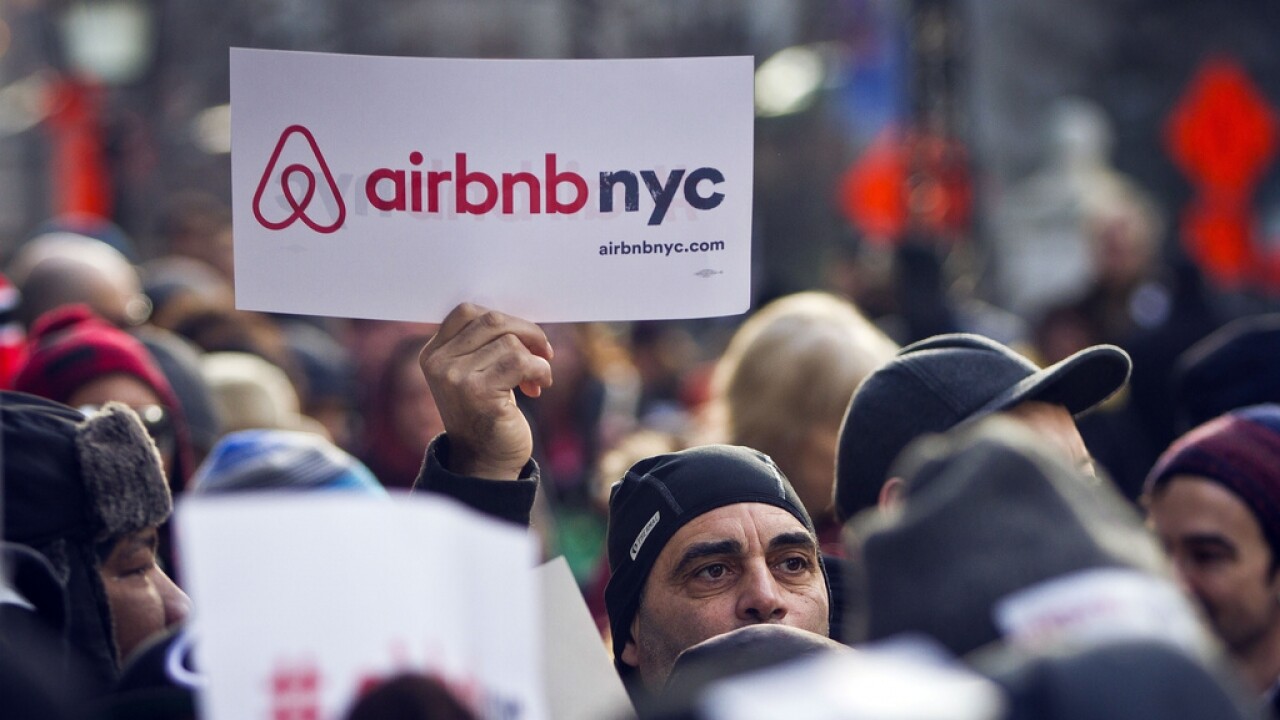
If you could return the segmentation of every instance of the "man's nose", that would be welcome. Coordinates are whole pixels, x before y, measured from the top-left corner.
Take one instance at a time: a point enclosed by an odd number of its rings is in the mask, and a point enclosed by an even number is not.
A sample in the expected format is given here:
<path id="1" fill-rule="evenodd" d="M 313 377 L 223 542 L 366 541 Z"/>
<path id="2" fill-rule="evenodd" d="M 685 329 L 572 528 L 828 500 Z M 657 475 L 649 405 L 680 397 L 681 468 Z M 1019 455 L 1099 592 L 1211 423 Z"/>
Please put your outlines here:
<path id="1" fill-rule="evenodd" d="M 738 601 L 738 618 L 755 623 L 780 622 L 787 614 L 785 597 L 776 579 L 766 565 L 762 562 L 751 567 L 743 578 L 742 591 Z"/>
<path id="2" fill-rule="evenodd" d="M 1172 579 L 1183 592 L 1190 596 L 1196 596 L 1194 567 L 1186 553 L 1166 549 L 1167 556 L 1172 567 Z"/>
<path id="3" fill-rule="evenodd" d="M 171 580 L 164 572 L 160 571 L 156 582 L 157 588 L 163 602 L 165 614 L 165 627 L 171 627 L 185 620 L 191 609 L 192 603 L 188 595 Z"/>

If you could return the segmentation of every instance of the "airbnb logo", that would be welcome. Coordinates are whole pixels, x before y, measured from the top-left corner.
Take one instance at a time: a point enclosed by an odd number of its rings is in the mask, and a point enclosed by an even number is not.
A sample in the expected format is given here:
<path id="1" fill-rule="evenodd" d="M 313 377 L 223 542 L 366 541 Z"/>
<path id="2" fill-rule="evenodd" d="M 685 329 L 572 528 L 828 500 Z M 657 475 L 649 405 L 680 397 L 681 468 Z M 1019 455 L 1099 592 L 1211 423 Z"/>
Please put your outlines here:
<path id="1" fill-rule="evenodd" d="M 303 125 L 291 125 L 283 131 L 268 162 L 253 198 L 253 215 L 263 227 L 272 230 L 281 230 L 300 220 L 314 231 L 321 233 L 333 233 L 342 226 L 346 215 L 346 208 L 332 173 L 320 150 L 312 133 Z M 290 138 L 296 135 L 305 140 L 311 159 L 322 174 L 332 201 L 333 216 L 327 223 L 319 221 L 309 212 L 319 186 L 315 170 L 301 162 L 291 162 L 277 174 L 277 166 Z M 268 219 L 263 209 L 263 197 L 273 178 L 277 178 L 278 187 L 289 210 L 287 216 L 277 220 Z M 303 187 L 300 198 L 295 194 L 294 178 L 301 178 Z"/>
<path id="2" fill-rule="evenodd" d="M 354 192 L 354 215 L 363 217 L 371 207 L 383 216 L 399 213 L 451 218 L 495 213 L 507 216 L 574 215 L 593 205 L 601 215 L 613 214 L 620 198 L 622 214 L 640 213 L 643 204 L 648 226 L 660 226 L 679 197 L 691 211 L 709 211 L 719 207 L 726 195 L 717 188 L 726 180 L 722 172 L 715 167 L 674 168 L 661 175 L 657 169 L 608 169 L 597 173 L 595 182 L 569 167 L 553 152 L 542 153 L 536 169 L 533 162 L 516 171 L 480 167 L 466 152 L 453 152 L 451 160 L 435 159 L 430 163 L 422 151 L 408 152 L 408 167 L 376 167 L 358 176 L 346 168 L 337 181 L 309 128 L 296 124 L 285 128 L 276 144 L 253 197 L 253 215 L 266 230 L 284 230 L 299 220 L 317 233 L 334 233 L 343 226 L 348 214 L 342 191 Z"/>

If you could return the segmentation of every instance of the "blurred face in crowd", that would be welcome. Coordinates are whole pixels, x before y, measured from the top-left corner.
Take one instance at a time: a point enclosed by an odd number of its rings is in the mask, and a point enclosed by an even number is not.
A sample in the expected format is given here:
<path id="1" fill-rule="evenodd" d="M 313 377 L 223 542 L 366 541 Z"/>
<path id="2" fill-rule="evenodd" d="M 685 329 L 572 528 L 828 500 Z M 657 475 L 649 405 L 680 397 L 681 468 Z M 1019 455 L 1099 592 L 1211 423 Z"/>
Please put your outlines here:
<path id="1" fill-rule="evenodd" d="M 1187 587 L 1202 604 L 1215 630 L 1235 656 L 1246 657 L 1270 636 L 1280 632 L 1280 578 L 1274 570 L 1272 554 L 1259 523 L 1242 500 L 1222 485 L 1202 476 L 1177 475 L 1148 499 L 1149 521 L 1173 560 L 1179 574 Z"/>
<path id="2" fill-rule="evenodd" d="M 1029 401 L 1020 404 L 1003 413 L 1020 421 L 1034 431 L 1051 447 L 1086 475 L 1092 477 L 1096 476 L 1094 463 L 1069 411 L 1064 406 L 1036 401 Z"/>
<path id="3" fill-rule="evenodd" d="M 99 570 L 111 609 L 119 658 L 122 663 L 147 639 L 159 631 L 184 619 L 190 607 L 190 601 L 157 564 L 158 529 L 150 527 L 119 538 L 101 564 Z M 110 401 L 120 402 L 136 410 L 145 419 L 148 410 L 162 407 L 161 399 L 150 386 L 132 375 L 116 373 L 97 378 L 78 389 L 68 400 L 73 407 L 100 406 Z M 166 476 L 172 465 L 173 443 L 159 443 Z"/>
<path id="4" fill-rule="evenodd" d="M 109 401 L 120 402 L 136 409 L 142 407 L 162 404 L 159 396 L 145 383 L 131 375 L 120 373 L 113 373 L 95 379 L 85 384 L 69 397 L 67 404 L 76 407 L 87 405 L 102 405 Z"/>
<path id="5" fill-rule="evenodd" d="M 1150 221 L 1141 210 L 1135 207 L 1125 207 L 1113 211 L 1089 223 L 1090 243 L 1095 269 L 1101 283 L 1118 287 L 1124 287 L 1140 281 L 1149 270 L 1152 263 L 1155 249 L 1154 234 Z"/>
<path id="6" fill-rule="evenodd" d="M 1020 422 L 1034 432 L 1050 450 L 1057 453 L 1088 477 L 1097 477 L 1093 460 L 1081 436 L 1069 411 L 1064 406 L 1037 401 L 1027 401 L 1001 413 Z M 895 506 L 901 501 L 902 478 L 892 477 L 886 483 L 880 497 L 880 508 L 884 510 Z"/>
<path id="7" fill-rule="evenodd" d="M 105 588 L 114 623 L 114 630 L 121 663 L 125 662 L 138 647 L 151 636 L 183 620 L 190 609 L 190 600 L 157 565 L 156 554 L 158 535 L 154 526 L 118 538 L 98 569 Z"/>
<path id="8" fill-rule="evenodd" d="M 661 687 L 680 652 L 699 642 L 751 624 L 776 623 L 827 635 L 829 631 L 829 599 L 814 536 L 792 515 L 783 509 L 759 503 L 736 503 L 705 513 L 680 528 L 661 551 L 649 575 L 631 631 L 632 638 L 622 650 L 621 661 L 638 668 L 645 685 Z"/>

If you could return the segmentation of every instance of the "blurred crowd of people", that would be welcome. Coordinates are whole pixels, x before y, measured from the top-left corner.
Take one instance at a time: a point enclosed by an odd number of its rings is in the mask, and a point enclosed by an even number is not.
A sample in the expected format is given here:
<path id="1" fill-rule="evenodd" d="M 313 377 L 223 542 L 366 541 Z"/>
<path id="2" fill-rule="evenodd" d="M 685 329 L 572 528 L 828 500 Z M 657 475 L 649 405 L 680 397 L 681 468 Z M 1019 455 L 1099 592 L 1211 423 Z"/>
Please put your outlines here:
<path id="1" fill-rule="evenodd" d="M 1280 317 L 1214 293 L 1191 267 L 1162 261 L 1163 217 L 1140 190 L 1125 185 L 1083 215 L 1095 272 L 1085 290 L 1021 319 L 978 301 L 946 267 L 942 248 L 918 237 L 862 257 L 847 286 L 770 298 L 748 317 L 694 322 L 538 326 L 481 308 L 460 305 L 441 326 L 267 315 L 234 308 L 230 210 L 211 197 L 184 193 L 171 197 L 153 232 L 166 254 L 143 259 L 127 234 L 100 218 L 57 217 L 8 254 L 0 294 L 0 419 L 3 423 L 5 585 L 0 585 L 0 687 L 30 694 L 13 717 L 59 717 L 70 706 L 113 717 L 191 717 L 194 690 L 165 665 L 190 609 L 166 520 L 177 495 L 253 489 L 438 492 L 538 532 L 547 555 L 566 554 L 640 713 L 652 717 L 741 717 L 742 707 L 806 717 L 1229 718 L 1271 713 L 1280 696 L 1280 405 Z M 403 678 L 365 697 L 350 717 L 467 717 L 469 712 L 426 678 Z M 798 681 L 791 709 L 759 695 L 772 678 Z M 899 690 L 902 711 L 856 704 L 885 696 Z M 780 674 L 736 686 L 733 676 L 767 667 Z M 936 706 L 912 696 L 914 682 L 934 685 Z"/>

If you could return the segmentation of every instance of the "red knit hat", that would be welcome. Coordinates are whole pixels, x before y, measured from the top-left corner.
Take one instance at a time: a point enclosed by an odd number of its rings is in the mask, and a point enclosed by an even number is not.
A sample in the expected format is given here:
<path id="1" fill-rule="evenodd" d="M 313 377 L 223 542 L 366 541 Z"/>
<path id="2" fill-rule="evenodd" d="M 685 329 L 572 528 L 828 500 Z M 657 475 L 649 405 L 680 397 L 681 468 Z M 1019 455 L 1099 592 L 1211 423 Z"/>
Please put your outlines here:
<path id="1" fill-rule="evenodd" d="M 177 443 L 173 484 L 180 488 L 191 471 L 190 446 L 180 404 L 170 384 L 147 350 L 138 340 L 107 322 L 82 303 L 54 308 L 39 317 L 33 325 L 29 338 L 29 355 L 14 380 L 14 389 L 65 403 L 83 386 L 103 376 L 119 373 L 137 378 L 155 392 L 172 421 Z"/>
<path id="2" fill-rule="evenodd" d="M 1146 479 L 1145 494 L 1152 495 L 1178 475 L 1195 475 L 1217 482 L 1241 498 L 1257 520 L 1276 558 L 1280 558 L 1280 404 L 1261 404 L 1236 410 L 1204 423 L 1176 440 L 1161 456 Z"/>

